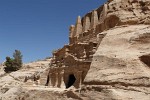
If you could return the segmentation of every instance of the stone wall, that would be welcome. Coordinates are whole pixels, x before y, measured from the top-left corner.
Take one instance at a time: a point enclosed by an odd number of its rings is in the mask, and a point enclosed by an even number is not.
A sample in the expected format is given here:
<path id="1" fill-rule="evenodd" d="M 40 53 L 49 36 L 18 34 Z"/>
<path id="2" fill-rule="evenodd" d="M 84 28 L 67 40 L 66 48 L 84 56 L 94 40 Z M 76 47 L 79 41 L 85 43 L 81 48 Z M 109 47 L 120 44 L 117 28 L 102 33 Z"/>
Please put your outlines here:
<path id="1" fill-rule="evenodd" d="M 47 84 L 48 86 L 57 87 L 69 88 L 70 86 L 74 86 L 75 88 L 79 88 L 85 77 L 90 67 L 91 62 L 92 60 L 92 56 L 95 52 L 96 51 L 97 43 L 89 42 L 91 43 L 81 43 L 69 45 L 65 45 L 63 48 L 56 51 L 53 54 L 54 57 L 53 57 L 51 65 L 49 70 L 49 74 L 47 76 L 48 80 Z M 74 77 L 74 81 L 72 84 L 68 82 L 70 82 L 73 81 L 70 77 Z M 46 82 L 45 83 L 46 85 Z M 72 85 L 69 85 L 70 84 Z"/>
<path id="2" fill-rule="evenodd" d="M 110 0 L 102 6 L 90 12 L 83 17 L 82 18 L 78 17 L 75 25 L 71 25 L 70 30 L 70 34 L 69 38 L 70 40 L 70 44 L 81 42 L 87 42 L 92 41 L 91 39 L 92 37 L 94 41 L 95 40 L 98 33 L 102 32 L 105 30 L 107 30 L 116 26 L 125 25 L 144 24 L 150 24 L 150 16 L 149 18 L 150 12 L 150 5 L 148 0 L 120 0 L 116 1 L 112 0 L 112 1 Z"/>
<path id="3" fill-rule="evenodd" d="M 118 27 L 139 24 L 150 24 L 150 5 L 149 0 L 107 0 L 109 1 L 97 9 L 94 10 L 88 13 L 84 16 L 82 18 L 78 15 L 76 23 L 75 25 L 71 25 L 69 29 L 70 33 L 69 34 L 69 44 L 58 50 L 53 53 L 53 57 L 52 62 L 50 66 L 49 72 L 46 77 L 47 77 L 47 80 L 45 84 L 49 86 L 56 87 L 61 87 L 70 88 L 68 87 L 73 86 L 79 89 L 87 73 L 90 68 L 93 56 L 101 42 L 106 35 L 105 31 L 110 30 L 116 27 Z"/>

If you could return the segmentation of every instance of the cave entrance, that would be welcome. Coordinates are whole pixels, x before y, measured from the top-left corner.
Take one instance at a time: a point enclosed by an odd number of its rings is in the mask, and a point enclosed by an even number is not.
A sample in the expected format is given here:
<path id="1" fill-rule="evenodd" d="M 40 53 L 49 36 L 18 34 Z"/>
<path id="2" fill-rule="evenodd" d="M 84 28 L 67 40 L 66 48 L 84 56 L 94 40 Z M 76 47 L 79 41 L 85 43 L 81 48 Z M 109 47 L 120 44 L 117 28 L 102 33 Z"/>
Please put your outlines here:
<path id="1" fill-rule="evenodd" d="M 144 55 L 140 57 L 140 60 L 145 63 L 149 68 L 150 66 L 150 55 Z"/>
<path id="2" fill-rule="evenodd" d="M 70 74 L 68 78 L 68 81 L 66 87 L 67 88 L 71 87 L 75 82 L 76 80 L 75 76 L 72 74 Z"/>
<path id="3" fill-rule="evenodd" d="M 47 81 L 45 85 L 46 86 L 48 86 L 49 82 L 50 79 L 48 78 L 50 78 L 48 74 L 47 79 Z"/>

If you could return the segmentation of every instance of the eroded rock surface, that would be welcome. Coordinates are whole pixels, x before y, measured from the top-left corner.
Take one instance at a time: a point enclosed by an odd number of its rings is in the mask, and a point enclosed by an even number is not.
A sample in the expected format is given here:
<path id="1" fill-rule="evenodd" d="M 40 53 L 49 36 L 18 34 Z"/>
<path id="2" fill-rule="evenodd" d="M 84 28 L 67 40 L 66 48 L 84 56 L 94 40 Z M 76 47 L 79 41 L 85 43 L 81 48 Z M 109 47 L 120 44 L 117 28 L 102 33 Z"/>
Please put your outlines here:
<path id="1" fill-rule="evenodd" d="M 148 25 L 132 25 L 128 26 L 122 27 L 117 27 L 111 30 L 105 31 L 107 34 L 101 43 L 93 57 L 93 60 L 89 71 L 84 81 L 86 84 L 93 85 L 105 85 L 112 86 L 112 87 L 107 89 L 110 91 L 111 89 L 111 94 L 119 96 L 115 98 L 117 99 L 123 97 L 125 97 L 120 100 L 126 100 L 130 99 L 126 96 L 130 96 L 131 99 L 135 100 L 139 100 L 143 98 L 144 100 L 148 100 L 150 97 L 150 87 L 149 89 L 150 83 L 150 69 L 149 65 L 150 59 L 149 60 L 150 48 L 150 26 Z M 138 97 L 134 95 L 138 93 Z M 125 93 L 128 91 L 130 93 Z"/>
<path id="2" fill-rule="evenodd" d="M 0 99 L 5 100 L 48 100 L 46 99 L 53 100 L 150 100 L 150 16 L 150 0 L 109 0 L 105 4 L 98 8 L 88 13 L 81 18 L 79 15 L 75 24 L 70 26 L 69 44 L 64 46 L 64 47 L 53 52 L 53 56 L 51 60 L 42 62 L 35 62 L 28 64 L 26 64 L 24 68 L 19 71 L 8 74 L 0 71 L 0 86 L 2 87 L 0 91 Z"/>
<path id="3" fill-rule="evenodd" d="M 28 95 L 29 91 L 27 91 L 25 87 L 32 86 L 36 84 L 38 80 L 39 79 L 35 80 L 34 79 L 35 77 L 40 75 L 40 74 L 44 72 L 45 69 L 49 68 L 49 64 L 51 60 L 52 59 L 47 59 L 45 60 L 37 61 L 30 63 L 26 64 L 25 63 L 21 69 L 15 72 L 9 73 L 5 73 L 3 68 L 4 68 L 3 64 L 1 64 L 0 75 L 0 100 L 27 100 L 24 98 L 28 98 L 26 96 L 27 93 Z M 26 83 L 25 81 L 25 77 L 27 77 Z"/>
<path id="4" fill-rule="evenodd" d="M 77 88 L 81 89 L 80 97 L 85 97 L 90 100 L 92 99 L 99 100 L 103 99 L 110 100 L 114 99 L 117 100 L 142 100 L 140 99 L 148 100 L 150 97 L 149 91 L 150 81 L 150 33 L 150 0 L 110 0 L 102 6 L 88 13 L 82 18 L 78 17 L 75 25 L 71 25 L 70 30 L 69 41 L 70 39 L 69 45 L 65 45 L 62 49 L 55 51 L 51 66 L 50 71 L 48 75 L 48 79 L 51 79 L 49 86 L 58 87 L 58 84 L 64 82 L 67 89 L 68 88 L 68 84 L 74 86 Z M 63 79 L 58 76 L 63 74 Z M 71 80 L 73 83 L 69 84 Z M 138 93 L 138 96 L 134 95 Z M 85 86 L 85 88 L 82 87 Z"/>

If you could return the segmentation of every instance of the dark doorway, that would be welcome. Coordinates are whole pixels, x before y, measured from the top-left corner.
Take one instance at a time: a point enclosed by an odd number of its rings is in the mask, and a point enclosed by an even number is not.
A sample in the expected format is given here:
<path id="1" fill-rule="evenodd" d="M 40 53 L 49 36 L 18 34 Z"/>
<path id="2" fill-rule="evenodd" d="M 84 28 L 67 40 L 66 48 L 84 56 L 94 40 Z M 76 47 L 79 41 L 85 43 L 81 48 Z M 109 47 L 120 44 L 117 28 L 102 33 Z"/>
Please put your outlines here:
<path id="1" fill-rule="evenodd" d="M 76 79 L 74 75 L 72 74 L 70 75 L 69 75 L 68 79 L 69 77 L 66 87 L 67 88 L 71 87 L 74 83 L 75 83 Z"/>
<path id="2" fill-rule="evenodd" d="M 46 86 L 48 86 L 49 82 L 49 74 L 47 77 L 47 81 L 45 85 Z"/>
<path id="3" fill-rule="evenodd" d="M 144 55 L 140 57 L 140 60 L 145 63 L 149 68 L 150 66 L 150 54 L 148 55 Z"/>

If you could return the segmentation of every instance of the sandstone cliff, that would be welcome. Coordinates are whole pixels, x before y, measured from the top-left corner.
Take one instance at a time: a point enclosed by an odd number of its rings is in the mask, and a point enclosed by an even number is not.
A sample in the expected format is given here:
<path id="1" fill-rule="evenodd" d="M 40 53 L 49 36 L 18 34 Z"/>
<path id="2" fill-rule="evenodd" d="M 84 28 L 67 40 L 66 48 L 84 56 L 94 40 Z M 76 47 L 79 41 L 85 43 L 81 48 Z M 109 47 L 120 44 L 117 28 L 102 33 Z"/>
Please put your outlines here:
<path id="1" fill-rule="evenodd" d="M 106 89 L 102 89 L 103 92 L 106 91 L 108 92 L 104 94 L 111 95 L 111 98 L 116 100 L 149 100 L 150 96 L 150 87 L 149 89 L 150 83 L 150 26 L 148 25 L 129 25 L 131 26 L 117 27 L 112 29 L 104 32 L 107 33 L 107 34 L 101 43 L 93 57 L 93 60 L 89 71 L 84 81 L 86 85 L 93 85 L 97 87 L 101 86 L 105 86 L 108 88 Z"/>
<path id="2" fill-rule="evenodd" d="M 3 72 L 0 73 L 0 86 L 2 87 L 0 91 L 2 100 L 15 100 L 13 99 L 22 100 L 78 100 L 150 100 L 150 16 L 150 0 L 109 0 L 105 4 L 98 8 L 88 13 L 82 17 L 78 16 L 75 25 L 70 25 L 69 44 L 64 46 L 64 47 L 53 52 L 53 56 L 51 60 L 45 61 L 36 62 L 28 64 L 21 70 L 10 74 L 6 74 Z"/>
<path id="3" fill-rule="evenodd" d="M 118 100 L 131 100 L 129 99 L 138 100 L 149 100 L 150 96 L 149 91 L 150 93 L 150 78 L 149 74 L 150 70 L 150 25 L 150 0 L 108 0 L 104 5 L 88 13 L 83 17 L 78 17 L 75 25 L 71 25 L 70 29 L 70 33 L 69 37 L 70 41 L 69 45 L 65 45 L 62 49 L 60 49 L 53 54 L 54 56 L 50 70 L 49 77 L 53 80 L 49 81 L 49 85 L 56 86 L 56 87 L 64 81 L 66 88 L 73 86 L 82 90 L 88 90 L 80 94 L 85 95 L 90 99 L 104 99 L 109 100 L 113 99 Z M 63 75 L 63 79 L 58 77 Z M 138 93 L 138 96 L 134 95 Z M 51 75 L 54 76 L 56 77 L 51 77 Z"/>
<path id="4" fill-rule="evenodd" d="M 29 92 L 27 88 L 26 90 L 26 87 L 33 86 L 37 84 L 38 83 L 33 81 L 36 76 L 37 79 L 40 73 L 41 73 L 48 68 L 49 68 L 49 64 L 51 60 L 52 59 L 46 59 L 46 60 L 31 62 L 33 63 L 24 64 L 22 68 L 19 70 L 15 72 L 10 73 L 6 73 L 3 71 L 3 67 L 4 67 L 2 63 L 0 66 L 0 95 L 0 100 L 24 100 L 28 97 L 25 97 L 29 95 L 27 95 Z M 27 77 L 28 82 L 25 82 L 25 77 Z"/>

